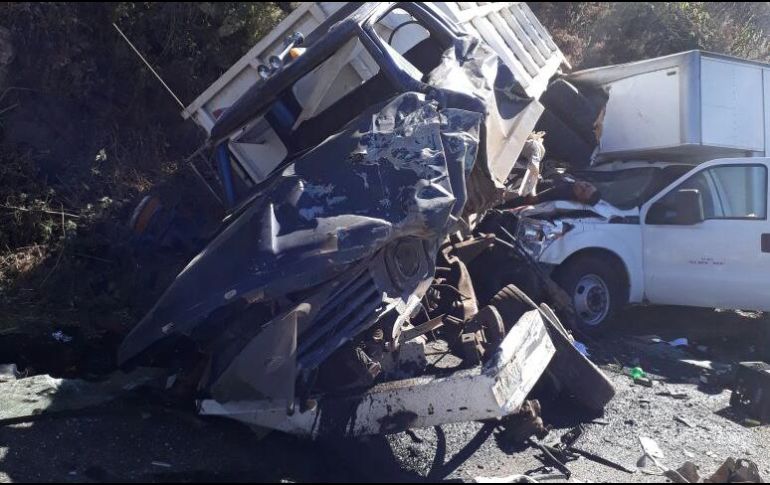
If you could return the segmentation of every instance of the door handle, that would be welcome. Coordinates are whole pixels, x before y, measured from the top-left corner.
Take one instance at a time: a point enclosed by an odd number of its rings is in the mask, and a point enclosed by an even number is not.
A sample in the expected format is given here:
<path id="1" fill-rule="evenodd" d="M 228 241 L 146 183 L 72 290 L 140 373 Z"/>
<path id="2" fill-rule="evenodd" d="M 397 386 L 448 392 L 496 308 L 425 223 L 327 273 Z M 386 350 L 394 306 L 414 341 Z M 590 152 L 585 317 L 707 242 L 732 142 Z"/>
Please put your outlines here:
<path id="1" fill-rule="evenodd" d="M 761 251 L 764 253 L 770 253 L 770 234 L 766 233 L 762 233 L 764 234 L 761 234 Z"/>

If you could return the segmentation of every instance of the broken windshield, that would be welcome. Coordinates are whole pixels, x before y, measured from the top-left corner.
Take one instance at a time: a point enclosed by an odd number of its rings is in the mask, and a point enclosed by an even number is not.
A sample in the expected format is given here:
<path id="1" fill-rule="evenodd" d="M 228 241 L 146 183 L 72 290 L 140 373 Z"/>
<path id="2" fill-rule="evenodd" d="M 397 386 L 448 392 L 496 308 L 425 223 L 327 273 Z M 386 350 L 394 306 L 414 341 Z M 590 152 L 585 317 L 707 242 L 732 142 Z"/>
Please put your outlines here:
<path id="1" fill-rule="evenodd" d="M 692 167 L 681 165 L 672 165 L 663 168 L 654 166 L 608 171 L 593 170 L 576 172 L 577 178 L 587 181 L 594 185 L 600 192 L 603 200 L 622 210 L 627 210 L 641 205 L 667 185 L 688 171 Z"/>

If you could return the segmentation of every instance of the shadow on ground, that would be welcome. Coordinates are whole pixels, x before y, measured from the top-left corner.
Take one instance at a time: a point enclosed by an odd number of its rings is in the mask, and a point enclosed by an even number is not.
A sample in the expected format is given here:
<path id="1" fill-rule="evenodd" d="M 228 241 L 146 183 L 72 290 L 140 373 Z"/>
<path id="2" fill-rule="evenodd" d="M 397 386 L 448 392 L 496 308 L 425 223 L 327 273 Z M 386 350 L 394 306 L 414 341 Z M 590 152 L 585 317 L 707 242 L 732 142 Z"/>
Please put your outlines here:
<path id="1" fill-rule="evenodd" d="M 605 335 L 595 340 L 591 357 L 599 365 L 627 369 L 639 367 L 658 376 L 663 382 L 699 384 L 699 390 L 708 394 L 717 393 L 732 383 L 731 365 L 743 361 L 764 360 L 770 352 L 767 339 L 769 321 L 767 316 L 757 313 L 727 311 L 682 307 L 639 307 L 629 309 L 621 314 L 618 325 Z"/>

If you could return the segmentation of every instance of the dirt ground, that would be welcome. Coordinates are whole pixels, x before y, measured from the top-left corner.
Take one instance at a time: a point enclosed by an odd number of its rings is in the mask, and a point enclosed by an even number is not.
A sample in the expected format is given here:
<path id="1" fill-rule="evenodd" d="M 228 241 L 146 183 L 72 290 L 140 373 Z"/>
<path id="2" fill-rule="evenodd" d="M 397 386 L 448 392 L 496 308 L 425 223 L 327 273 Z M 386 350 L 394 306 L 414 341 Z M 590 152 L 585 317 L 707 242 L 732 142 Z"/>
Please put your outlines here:
<path id="1" fill-rule="evenodd" d="M 165 408 L 148 399 L 117 402 L 87 411 L 82 415 L 0 427 L 0 482 L 41 481 L 365 481 L 468 481 L 478 477 L 503 477 L 542 468 L 537 450 L 508 442 L 495 423 L 462 423 L 392 435 L 355 440 L 313 442 L 277 433 L 260 438 L 243 426 L 223 420 L 199 419 L 184 411 Z M 770 479 L 770 427 L 744 427 L 743 418 L 729 407 L 731 374 L 702 383 L 703 369 L 691 361 L 714 360 L 726 364 L 755 358 L 757 319 L 728 313 L 687 309 L 643 309 L 627 312 L 625 327 L 600 341 L 588 343 L 589 352 L 617 386 L 617 396 L 598 420 L 584 414 L 569 400 L 543 398 L 543 420 L 553 428 L 546 440 L 555 439 L 582 422 L 587 430 L 577 445 L 633 469 L 642 453 L 638 438 L 642 436 L 654 439 L 666 455 L 660 462 L 673 469 L 690 460 L 700 467 L 701 476 L 708 476 L 729 457 L 746 458 L 757 463 L 760 473 Z M 574 480 L 604 482 L 666 482 L 664 477 L 637 472 L 630 474 L 581 458 L 568 464 Z M 652 388 L 635 385 L 627 375 L 629 366 L 641 366 L 656 383 Z M 691 345 L 684 350 L 638 337 L 653 334 L 664 340 L 686 337 Z M 679 400 L 665 395 L 679 393 Z"/>

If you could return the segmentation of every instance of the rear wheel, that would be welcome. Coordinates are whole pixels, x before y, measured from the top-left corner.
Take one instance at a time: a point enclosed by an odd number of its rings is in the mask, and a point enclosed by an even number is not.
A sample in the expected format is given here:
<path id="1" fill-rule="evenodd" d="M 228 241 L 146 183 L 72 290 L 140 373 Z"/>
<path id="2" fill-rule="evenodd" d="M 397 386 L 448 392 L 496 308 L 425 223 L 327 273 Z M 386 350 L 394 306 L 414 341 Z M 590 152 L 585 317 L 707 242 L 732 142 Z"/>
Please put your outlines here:
<path id="1" fill-rule="evenodd" d="M 613 323 L 617 313 L 628 301 L 628 289 L 622 267 L 617 261 L 605 259 L 595 255 L 585 255 L 568 262 L 564 267 L 560 268 L 556 275 L 557 282 L 570 296 L 578 318 L 578 323 L 583 331 L 593 334 L 601 333 L 609 328 Z"/>
<path id="2" fill-rule="evenodd" d="M 533 309 L 530 298 L 515 285 L 509 284 L 501 289 L 490 301 L 490 305 L 495 307 L 502 318 L 506 328 L 506 330 L 510 330 L 523 314 Z"/>

